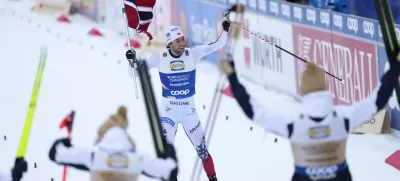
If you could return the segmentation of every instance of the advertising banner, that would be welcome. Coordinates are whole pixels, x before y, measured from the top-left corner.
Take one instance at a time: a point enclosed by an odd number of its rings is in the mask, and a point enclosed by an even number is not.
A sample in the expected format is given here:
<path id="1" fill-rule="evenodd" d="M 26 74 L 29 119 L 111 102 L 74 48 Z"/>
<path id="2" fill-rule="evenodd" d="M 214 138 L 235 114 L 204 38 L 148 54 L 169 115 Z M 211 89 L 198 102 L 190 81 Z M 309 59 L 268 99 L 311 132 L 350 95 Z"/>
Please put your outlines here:
<path id="1" fill-rule="evenodd" d="M 219 23 L 217 13 L 221 14 L 226 8 L 236 3 L 242 3 L 246 5 L 247 9 L 242 27 L 248 29 L 252 34 L 243 31 L 240 39 L 235 46 L 235 61 L 240 74 L 262 85 L 272 85 L 283 90 L 299 93 L 298 89 L 301 73 L 304 69 L 305 63 L 265 42 L 267 40 L 309 61 L 315 62 L 326 71 L 337 77 L 326 75 L 326 80 L 336 104 L 343 104 L 348 105 L 365 98 L 376 88 L 380 77 L 388 66 L 386 54 L 381 36 L 380 29 L 377 21 L 360 17 L 322 10 L 275 0 L 175 0 L 178 2 L 176 6 L 177 12 L 172 21 L 178 22 L 187 29 L 187 38 L 192 46 L 211 42 L 218 34 Z M 391 123 L 391 127 L 400 130 L 400 117 L 399 106 L 394 95 L 389 102 L 388 107 Z M 204 59 L 214 62 L 218 62 L 218 53 Z"/>

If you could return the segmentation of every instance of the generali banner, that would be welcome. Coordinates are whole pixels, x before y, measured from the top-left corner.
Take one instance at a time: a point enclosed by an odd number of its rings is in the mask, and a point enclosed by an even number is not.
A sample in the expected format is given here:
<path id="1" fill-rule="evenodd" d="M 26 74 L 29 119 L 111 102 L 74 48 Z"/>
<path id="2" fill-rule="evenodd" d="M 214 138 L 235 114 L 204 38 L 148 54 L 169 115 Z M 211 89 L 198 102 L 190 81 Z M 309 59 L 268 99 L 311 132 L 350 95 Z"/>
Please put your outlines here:
<path id="1" fill-rule="evenodd" d="M 269 44 L 266 40 L 284 48 L 305 59 L 316 63 L 326 71 L 338 78 L 326 75 L 326 79 L 336 105 L 348 105 L 366 98 L 376 87 L 379 79 L 388 66 L 386 54 L 384 49 L 378 21 L 339 13 L 326 11 L 275 0 L 176 0 L 176 6 L 177 12 L 171 14 L 172 21 L 186 29 L 190 46 L 211 43 L 218 37 L 221 28 L 220 18 L 226 8 L 236 3 L 243 3 L 247 5 L 247 10 L 242 27 L 253 33 L 243 31 L 239 41 L 235 46 L 235 61 L 239 74 L 261 85 L 270 85 L 286 92 L 298 94 L 299 83 L 305 63 L 282 51 Z M 392 127 L 400 132 L 400 117 L 399 106 L 394 95 L 387 107 Z M 219 58 L 218 52 L 205 58 L 217 64 Z"/>

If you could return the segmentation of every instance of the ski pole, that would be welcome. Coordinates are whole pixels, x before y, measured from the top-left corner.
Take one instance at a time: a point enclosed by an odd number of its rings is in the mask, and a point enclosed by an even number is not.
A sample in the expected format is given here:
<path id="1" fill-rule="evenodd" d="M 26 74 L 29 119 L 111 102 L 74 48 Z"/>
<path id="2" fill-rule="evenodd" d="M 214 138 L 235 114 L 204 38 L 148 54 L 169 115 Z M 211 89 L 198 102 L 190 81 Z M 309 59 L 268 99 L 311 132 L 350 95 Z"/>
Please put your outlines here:
<path id="1" fill-rule="evenodd" d="M 123 0 L 121 0 L 122 10 L 124 20 L 126 35 L 128 47 L 134 54 L 134 59 L 132 61 L 128 60 L 129 64 L 133 70 L 133 78 L 135 89 L 136 99 L 138 99 L 139 98 L 137 85 L 136 76 L 135 77 L 136 72 L 135 71 L 137 68 L 136 51 L 131 47 L 130 40 L 130 36 L 128 24 L 126 13 L 125 5 L 125 1 Z"/>
<path id="2" fill-rule="evenodd" d="M 75 114 L 75 111 L 72 111 L 64 120 L 60 122 L 60 129 L 62 129 L 66 127 L 67 127 L 67 131 L 68 139 L 71 139 L 71 135 L 73 122 Z M 65 165 L 64 164 L 63 172 L 62 181 L 66 181 L 67 170 L 67 166 Z"/>

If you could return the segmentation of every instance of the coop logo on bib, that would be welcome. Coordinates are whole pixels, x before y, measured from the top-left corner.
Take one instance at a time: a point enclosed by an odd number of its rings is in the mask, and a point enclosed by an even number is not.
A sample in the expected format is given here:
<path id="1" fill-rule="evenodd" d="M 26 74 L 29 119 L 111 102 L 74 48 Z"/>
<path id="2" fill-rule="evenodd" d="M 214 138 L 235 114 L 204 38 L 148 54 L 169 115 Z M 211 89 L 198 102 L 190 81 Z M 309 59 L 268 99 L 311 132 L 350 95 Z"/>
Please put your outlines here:
<path id="1" fill-rule="evenodd" d="M 338 170 L 338 166 L 336 165 L 333 165 L 329 166 L 323 166 L 307 167 L 305 173 L 310 176 L 313 180 L 326 180 L 331 179 L 336 177 L 336 174 Z"/>
<path id="2" fill-rule="evenodd" d="M 185 95 L 189 94 L 190 90 L 188 89 L 184 89 L 186 90 L 173 91 L 169 92 L 172 93 L 170 94 L 176 96 L 181 95 Z"/>
<path id="3" fill-rule="evenodd" d="M 183 70 L 185 69 L 185 65 L 183 61 L 179 60 L 175 61 L 171 61 L 169 66 L 172 71 L 178 71 Z"/>

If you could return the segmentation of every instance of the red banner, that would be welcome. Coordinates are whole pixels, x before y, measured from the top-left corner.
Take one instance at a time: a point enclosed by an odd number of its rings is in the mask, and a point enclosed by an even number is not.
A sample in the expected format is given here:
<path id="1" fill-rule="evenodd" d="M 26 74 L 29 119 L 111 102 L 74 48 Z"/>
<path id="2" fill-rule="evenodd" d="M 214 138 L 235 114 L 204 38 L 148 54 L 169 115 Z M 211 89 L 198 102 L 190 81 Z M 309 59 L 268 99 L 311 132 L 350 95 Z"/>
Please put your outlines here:
<path id="1" fill-rule="evenodd" d="M 296 54 L 305 59 L 315 63 L 328 72 L 344 80 L 341 82 L 329 75 L 324 76 L 334 99 L 336 104 L 349 104 L 355 101 L 358 101 L 368 96 L 373 90 L 377 86 L 378 72 L 376 48 L 374 44 L 356 39 L 351 39 L 340 35 L 332 34 L 329 32 L 306 28 L 294 25 L 293 28 L 294 48 Z M 299 85 L 301 78 L 301 74 L 305 67 L 305 63 L 298 60 L 296 64 L 297 82 L 297 90 L 299 93 Z"/>

